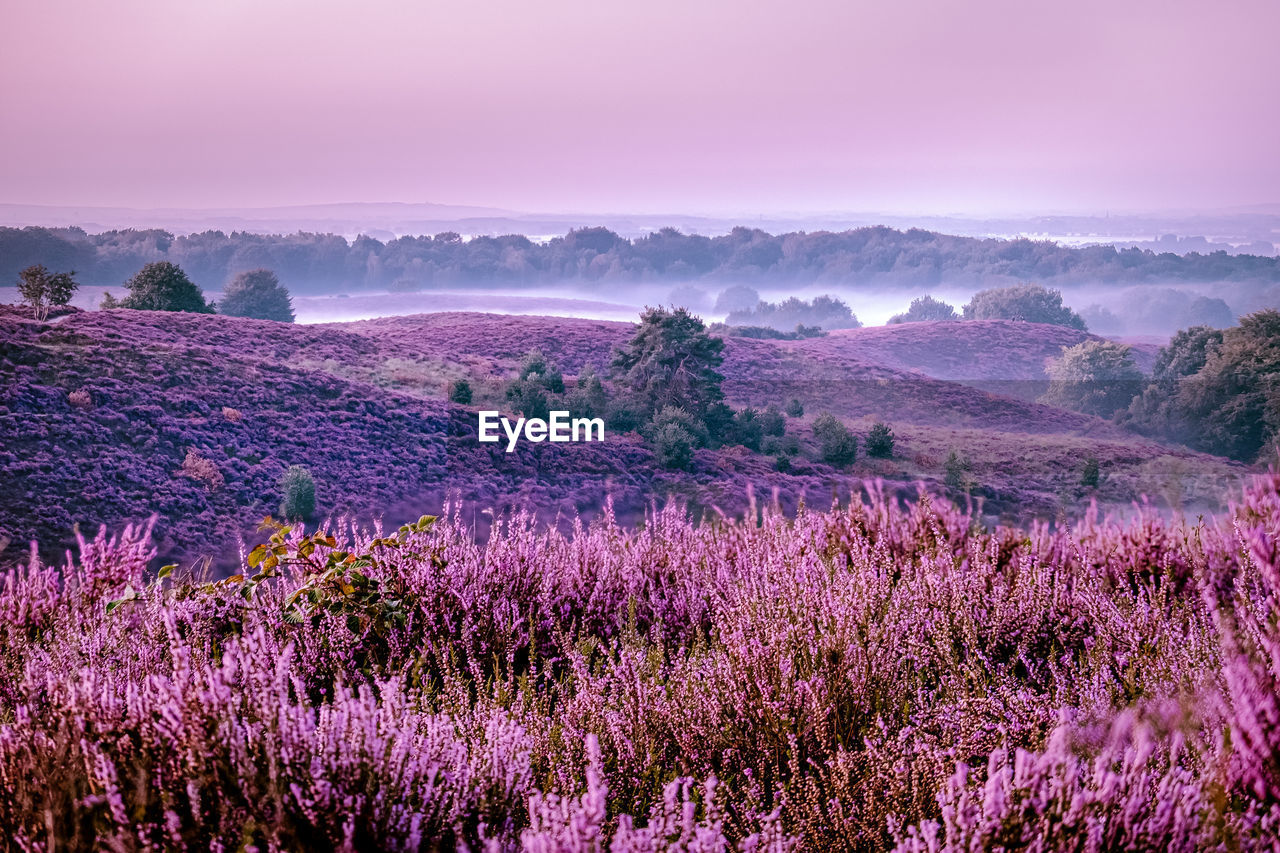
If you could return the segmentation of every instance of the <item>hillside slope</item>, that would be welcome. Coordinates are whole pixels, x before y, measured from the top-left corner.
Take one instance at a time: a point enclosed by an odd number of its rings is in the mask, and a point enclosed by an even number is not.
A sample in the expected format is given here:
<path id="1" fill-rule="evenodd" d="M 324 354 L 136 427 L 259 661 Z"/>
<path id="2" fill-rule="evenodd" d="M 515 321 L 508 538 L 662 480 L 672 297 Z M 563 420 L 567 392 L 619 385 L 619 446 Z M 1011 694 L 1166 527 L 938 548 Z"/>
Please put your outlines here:
<path id="1" fill-rule="evenodd" d="M 548 521 L 598 513 L 608 496 L 623 521 L 636 521 L 652 503 L 677 499 L 695 508 L 740 513 L 755 494 L 793 509 L 801 499 L 820 505 L 848 496 L 866 478 L 884 478 L 905 494 L 918 479 L 940 486 L 946 454 L 954 448 L 971 459 L 975 488 L 993 514 L 1053 516 L 1078 480 L 1081 459 L 1095 454 L 1108 474 L 1098 497 L 1117 502 L 1132 500 L 1166 469 L 1217 485 L 1235 478 L 1242 469 L 1220 460 L 1136 439 L 1105 422 L 1004 397 L 846 355 L 771 341 L 732 339 L 727 344 L 726 391 L 733 402 L 763 406 L 800 395 L 809 413 L 787 425 L 812 456 L 809 422 L 824 407 L 846 418 L 863 437 L 872 417 L 891 421 L 900 438 L 894 460 L 860 460 L 844 471 L 797 457 L 786 475 L 775 470 L 773 458 L 736 447 L 698 452 L 691 472 L 662 470 L 637 435 L 612 435 L 602 444 L 521 445 L 514 453 L 475 441 L 475 410 L 449 404 L 441 393 L 449 377 L 466 376 L 500 387 L 529 348 L 540 348 L 572 374 L 588 364 L 604 369 L 612 347 L 630 334 L 628 324 L 541 317 L 444 314 L 325 326 L 299 326 L 216 316 L 128 311 L 76 312 L 39 324 L 15 309 L 0 309 L 0 537 L 0 552 L 13 559 L 36 537 L 56 555 L 78 523 L 88 532 L 158 515 L 159 547 L 165 558 L 187 560 L 210 554 L 226 565 L 263 516 L 278 511 L 278 478 L 289 465 L 304 464 L 316 478 L 320 513 L 396 524 L 454 500 L 466 521 L 482 528 L 506 511 L 529 509 Z"/>

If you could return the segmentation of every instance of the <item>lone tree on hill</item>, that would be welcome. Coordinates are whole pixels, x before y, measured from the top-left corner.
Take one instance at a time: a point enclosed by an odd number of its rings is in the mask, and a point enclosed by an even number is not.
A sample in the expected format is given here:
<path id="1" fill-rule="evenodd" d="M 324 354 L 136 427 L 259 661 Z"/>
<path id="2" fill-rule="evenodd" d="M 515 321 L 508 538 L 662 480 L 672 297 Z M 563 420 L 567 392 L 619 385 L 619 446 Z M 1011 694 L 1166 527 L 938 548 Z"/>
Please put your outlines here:
<path id="1" fill-rule="evenodd" d="M 280 283 L 275 273 L 267 269 L 257 269 L 239 273 L 227 287 L 218 306 L 219 312 L 225 315 L 289 323 L 294 322 L 295 317 L 289 292 Z"/>
<path id="2" fill-rule="evenodd" d="M 45 266 L 37 264 L 26 268 L 19 273 L 18 290 L 23 300 L 32 308 L 36 320 L 42 322 L 46 319 L 52 307 L 67 305 L 78 286 L 74 278 L 74 271 L 58 273 L 51 273 Z"/>
<path id="3" fill-rule="evenodd" d="M 927 295 L 912 300 L 907 311 L 893 316 L 887 323 L 891 325 L 916 322 L 957 320 L 958 316 L 955 310 L 951 305 Z"/>
<path id="4" fill-rule="evenodd" d="M 207 303 L 200 288 L 190 280 L 179 266 L 167 261 L 148 263 L 125 284 L 130 292 L 120 303 L 121 307 L 139 310 L 171 311 L 201 313 L 213 313 L 213 307 Z"/>
<path id="5" fill-rule="evenodd" d="M 1144 376 L 1134 363 L 1129 346 L 1109 341 L 1089 340 L 1072 347 L 1064 347 L 1060 357 L 1050 362 L 1046 369 L 1051 381 L 1048 390 L 1041 398 L 1042 403 L 1107 418 L 1128 407 L 1130 403 L 1141 391 L 1145 382 Z"/>
<path id="6" fill-rule="evenodd" d="M 1033 284 L 1021 284 L 1011 287 L 990 289 L 978 292 L 964 308 L 963 315 L 966 320 L 1004 319 L 1064 326 L 1087 332 L 1085 321 L 1075 312 L 1063 304 L 1061 292 Z"/>
<path id="7" fill-rule="evenodd" d="M 723 361 L 724 340 L 709 335 L 702 321 L 683 308 L 646 308 L 630 341 L 615 352 L 612 363 L 613 374 L 619 386 L 628 391 L 651 413 L 670 407 L 677 407 L 701 420 L 709 407 L 723 398 L 721 387 L 723 376 L 716 371 Z"/>

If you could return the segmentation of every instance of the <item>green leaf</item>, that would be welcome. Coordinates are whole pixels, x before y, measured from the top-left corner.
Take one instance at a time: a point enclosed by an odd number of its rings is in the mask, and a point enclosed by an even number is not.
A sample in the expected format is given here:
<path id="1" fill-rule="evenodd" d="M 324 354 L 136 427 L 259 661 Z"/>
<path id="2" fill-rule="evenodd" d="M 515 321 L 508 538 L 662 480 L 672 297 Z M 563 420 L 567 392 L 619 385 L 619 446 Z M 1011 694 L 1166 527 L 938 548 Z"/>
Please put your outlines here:
<path id="1" fill-rule="evenodd" d="M 163 579 L 172 575 L 173 571 L 177 568 L 177 564 L 168 564 L 160 568 L 157 575 L 158 579 Z"/>

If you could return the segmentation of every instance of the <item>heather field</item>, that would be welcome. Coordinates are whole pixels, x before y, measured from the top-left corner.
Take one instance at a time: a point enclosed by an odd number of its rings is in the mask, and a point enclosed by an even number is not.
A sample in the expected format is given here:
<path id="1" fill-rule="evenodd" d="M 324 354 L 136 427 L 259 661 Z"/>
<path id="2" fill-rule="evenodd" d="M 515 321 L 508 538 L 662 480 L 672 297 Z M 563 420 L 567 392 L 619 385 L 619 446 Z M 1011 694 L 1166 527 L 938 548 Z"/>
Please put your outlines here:
<path id="1" fill-rule="evenodd" d="M 649 446 L 634 433 L 611 433 L 604 444 L 522 445 L 513 453 L 476 442 L 475 407 L 509 408 L 503 392 L 527 351 L 539 349 L 568 376 L 607 369 L 610 352 L 630 335 L 633 324 L 567 318 L 445 313 L 315 326 L 185 313 L 138 311 L 71 311 L 37 323 L 22 309 L 5 307 L 0 314 L 0 466 L 10 485 L 0 492 L 0 550 L 11 563 L 36 539 L 46 559 L 58 559 L 78 523 L 87 535 L 158 517 L 154 533 L 161 560 L 186 564 L 208 557 L 222 574 L 232 572 L 259 519 L 278 510 L 278 479 L 290 465 L 306 465 L 315 476 L 321 517 L 348 516 L 395 525 L 455 500 L 481 532 L 502 513 L 529 508 L 544 522 L 563 524 L 597 515 L 607 496 L 622 522 L 634 525 L 654 503 L 679 502 L 695 516 L 744 513 L 749 487 L 793 512 L 802 501 L 819 506 L 848 498 L 866 478 L 884 479 L 896 493 L 913 494 L 918 481 L 960 502 L 975 501 L 988 521 L 1054 520 L 1082 515 L 1091 498 L 1120 509 L 1147 498 L 1164 510 L 1221 511 L 1247 467 L 1138 436 L 1102 419 L 975 387 L 962 368 L 980 378 L 1045 385 L 1042 353 L 1087 337 L 1068 328 L 1002 321 L 916 324 L 842 331 L 803 341 L 726 339 L 723 388 L 732 405 L 763 408 L 795 399 L 806 409 L 786 427 L 796 453 L 782 472 L 771 455 L 734 447 L 698 449 L 686 471 L 658 466 Z M 814 451 L 811 424 L 825 410 L 865 437 L 875 419 L 890 421 L 900 440 L 892 459 L 859 458 L 840 469 L 823 463 Z M 449 382 L 467 378 L 477 395 L 471 407 L 447 400 Z M 1086 457 L 1097 458 L 1103 474 L 1096 489 L 1080 489 L 1080 467 Z M 944 483 L 952 450 L 970 464 L 965 484 Z M 945 356 L 953 348 L 972 356 Z"/>
<path id="2" fill-rule="evenodd" d="M 10 846 L 30 850 L 615 850 L 1185 851 L 1273 849 L 1280 824 L 1280 474 L 1259 477 L 1226 514 L 1194 523 L 1145 513 L 1121 523 L 1090 516 L 1072 527 L 988 528 L 942 500 L 894 501 L 874 486 L 850 506 L 787 517 L 766 506 L 746 520 L 695 525 L 673 508 L 654 514 L 637 530 L 605 518 L 563 533 L 516 516 L 478 545 L 465 521 L 451 514 L 386 531 L 346 528 L 265 530 L 238 575 L 215 582 L 150 568 L 155 551 L 145 527 L 82 540 L 63 566 L 30 559 L 6 575 L 0 594 L 0 825 Z"/>

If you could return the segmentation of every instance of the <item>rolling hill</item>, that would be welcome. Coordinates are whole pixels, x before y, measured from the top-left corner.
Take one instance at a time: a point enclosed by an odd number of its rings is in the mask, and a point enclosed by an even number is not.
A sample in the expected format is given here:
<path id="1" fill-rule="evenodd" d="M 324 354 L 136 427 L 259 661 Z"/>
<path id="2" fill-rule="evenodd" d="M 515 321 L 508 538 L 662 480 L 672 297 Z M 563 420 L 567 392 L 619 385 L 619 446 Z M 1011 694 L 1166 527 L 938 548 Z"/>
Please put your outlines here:
<path id="1" fill-rule="evenodd" d="M 1109 423 L 928 375 L 946 372 L 938 353 L 952 334 L 1001 339 L 1010 356 L 997 359 L 1007 368 L 1030 372 L 1045 349 L 1045 328 L 1020 324 L 936 323 L 932 329 L 858 330 L 801 342 L 728 339 L 723 370 L 731 402 L 759 406 L 800 397 L 808 413 L 788 426 L 806 448 L 812 444 L 807 421 L 825 408 L 846 419 L 862 435 L 874 418 L 891 422 L 900 440 L 894 460 L 864 459 L 843 472 L 800 457 L 787 474 L 776 471 L 772 458 L 737 447 L 699 451 L 691 472 L 662 470 L 637 435 L 610 435 L 604 444 L 522 445 L 513 453 L 475 441 L 475 411 L 444 400 L 448 381 L 466 376 L 483 392 L 496 393 L 527 351 L 538 347 L 571 376 L 588 365 L 605 370 L 612 347 L 628 337 L 630 324 L 560 318 L 448 313 L 305 327 L 217 316 L 126 311 L 78 312 L 38 324 L 20 309 L 0 309 L 0 466 L 7 484 L 0 494 L 0 539 L 6 558 L 16 557 L 37 537 L 54 556 L 79 523 L 87 532 L 159 515 L 157 542 L 165 558 L 190 561 L 205 554 L 226 565 L 262 517 L 277 510 L 277 480 L 288 465 L 301 464 L 313 471 L 323 514 L 396 523 L 451 502 L 466 522 L 482 529 L 506 512 L 529 510 L 548 522 L 598 514 L 608 497 L 622 520 L 636 522 L 652 504 L 677 499 L 697 508 L 742 513 L 755 493 L 785 506 L 847 498 L 867 478 L 884 478 L 893 490 L 910 495 L 918 479 L 939 488 L 946 456 L 953 448 L 971 459 L 975 490 L 991 515 L 1052 517 L 1077 500 L 1080 460 L 1095 455 L 1106 473 L 1098 498 L 1120 504 L 1175 481 L 1182 485 L 1165 496 L 1169 503 L 1196 501 L 1241 474 L 1242 466 L 1136 438 Z"/>

